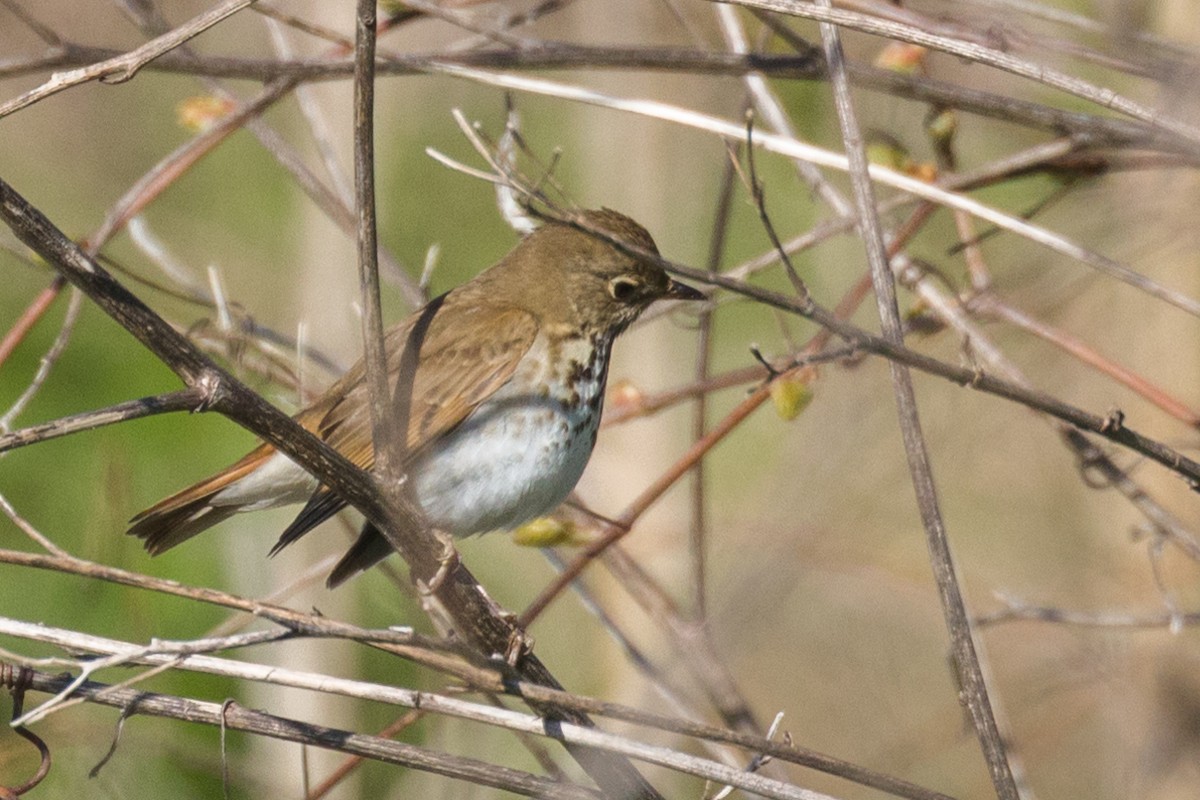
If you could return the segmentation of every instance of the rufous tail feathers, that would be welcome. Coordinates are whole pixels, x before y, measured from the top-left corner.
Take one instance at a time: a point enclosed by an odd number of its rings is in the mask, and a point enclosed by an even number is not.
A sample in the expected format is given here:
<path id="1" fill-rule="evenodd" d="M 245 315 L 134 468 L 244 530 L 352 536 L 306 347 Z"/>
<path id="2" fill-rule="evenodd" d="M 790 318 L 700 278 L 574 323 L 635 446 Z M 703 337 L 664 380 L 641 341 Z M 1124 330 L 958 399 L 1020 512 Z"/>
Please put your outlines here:
<path id="1" fill-rule="evenodd" d="M 238 513 L 241 507 L 234 505 L 214 505 L 211 501 L 216 494 L 261 466 L 275 453 L 275 448 L 263 443 L 237 462 L 221 472 L 164 499 L 133 517 L 127 533 L 142 539 L 145 549 L 152 555 L 157 555 L 177 545 Z"/>

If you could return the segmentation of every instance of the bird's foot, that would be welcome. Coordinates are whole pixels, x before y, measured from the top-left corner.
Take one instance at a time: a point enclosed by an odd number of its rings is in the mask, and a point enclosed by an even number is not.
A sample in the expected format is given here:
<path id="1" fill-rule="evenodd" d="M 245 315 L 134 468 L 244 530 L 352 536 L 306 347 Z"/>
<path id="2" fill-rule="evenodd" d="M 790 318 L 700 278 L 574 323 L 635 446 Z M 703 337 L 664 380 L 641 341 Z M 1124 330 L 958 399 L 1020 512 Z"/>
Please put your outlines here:
<path id="1" fill-rule="evenodd" d="M 504 659 L 508 666 L 515 669 L 525 655 L 533 651 L 534 638 L 514 622 L 514 626 L 510 634 L 504 655 Z"/>
<path id="2" fill-rule="evenodd" d="M 460 562 L 460 558 L 451 536 L 441 531 L 434 531 L 435 536 L 439 539 L 443 547 L 442 551 L 438 557 L 439 566 L 432 578 L 418 589 L 424 594 L 431 595 L 436 593 L 458 566 Z"/>

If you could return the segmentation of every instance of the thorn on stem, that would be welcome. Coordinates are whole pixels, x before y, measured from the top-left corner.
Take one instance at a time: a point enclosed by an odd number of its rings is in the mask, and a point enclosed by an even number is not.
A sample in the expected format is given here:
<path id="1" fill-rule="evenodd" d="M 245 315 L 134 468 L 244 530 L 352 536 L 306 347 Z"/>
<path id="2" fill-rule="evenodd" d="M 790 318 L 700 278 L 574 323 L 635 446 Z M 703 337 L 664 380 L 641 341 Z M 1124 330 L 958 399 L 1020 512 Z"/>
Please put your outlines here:
<path id="1" fill-rule="evenodd" d="M 1105 417 L 1099 429 L 1100 433 L 1112 433 L 1122 429 L 1125 417 L 1124 412 L 1114 406 Z"/>

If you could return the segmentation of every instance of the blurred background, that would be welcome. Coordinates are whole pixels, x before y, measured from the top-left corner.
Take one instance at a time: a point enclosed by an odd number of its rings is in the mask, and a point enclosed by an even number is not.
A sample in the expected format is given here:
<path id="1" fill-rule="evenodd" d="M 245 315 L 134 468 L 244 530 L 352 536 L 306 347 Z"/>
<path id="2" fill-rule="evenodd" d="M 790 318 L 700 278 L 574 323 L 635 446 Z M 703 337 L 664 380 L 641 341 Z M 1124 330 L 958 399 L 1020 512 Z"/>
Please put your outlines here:
<path id="1" fill-rule="evenodd" d="M 683 478 L 639 520 L 622 545 L 706 635 L 764 729 L 778 711 L 793 742 L 963 798 L 990 796 L 989 778 L 947 662 L 947 638 L 901 444 L 886 362 L 870 356 L 804 376 L 811 403 L 795 418 L 769 402 L 736 427 L 704 460 L 705 575 L 702 618 L 691 557 L 695 479 Z M 1011 620 L 979 629 L 995 699 L 1029 789 L 1044 798 L 1193 798 L 1200 778 L 1200 568 L 1118 493 L 1086 479 L 1055 429 L 1024 407 L 917 373 L 916 385 L 940 498 L 970 610 L 979 617 L 1024 604 L 1080 614 L 1080 623 Z M 288 412 L 361 353 L 355 247 L 254 134 L 238 130 L 147 206 L 139 223 L 184 275 L 171 278 L 124 229 L 102 247 L 119 280 Z M 107 565 L 278 602 L 367 626 L 428 625 L 417 603 L 378 568 L 331 593 L 315 565 L 339 554 L 358 524 L 352 513 L 269 560 L 265 555 L 292 511 L 244 515 L 153 561 L 123 531 L 133 513 L 243 455 L 254 436 L 213 414 L 171 414 L 92 431 L 0 454 L 0 494 L 19 516 L 70 554 Z M 507 103 L 502 90 L 442 74 L 380 76 L 376 117 L 380 244 L 416 279 L 436 247 L 429 289 L 438 295 L 493 263 L 516 242 L 488 184 L 435 162 L 426 149 L 484 168 L 450 115 L 456 108 L 494 139 L 503 131 Z M 76 239 L 93 235 L 115 202 L 158 162 L 198 134 L 185 118 L 213 94 L 195 75 L 147 69 L 125 84 L 81 84 L 0 120 L 0 176 Z M 612 110 L 517 92 L 522 135 L 534 153 L 579 207 L 614 207 L 645 224 L 669 260 L 705 266 L 730 150 L 718 135 Z M 1199 20 L 1190 1 L 1033 2 L 904 3 L 911 23 L 1001 37 L 1011 51 L 1196 123 Z M 980 243 L 995 297 L 1149 381 L 1190 408 L 1200 408 L 1200 325 L 1187 313 L 1010 233 Z M 1200 292 L 1194 157 L 1101 174 L 1037 174 L 1001 181 L 977 194 L 1191 297 Z M 221 791 L 219 731 L 162 719 L 130 719 L 112 761 L 89 780 L 116 731 L 116 711 L 79 705 L 36 726 L 56 759 L 39 797 L 217 797 Z M 136 642 L 200 637 L 230 616 L 219 609 L 59 573 L 0 565 L 0 615 Z M 59 357 L 10 429 L 178 388 L 178 379 L 86 300 Z M 513 35 L 600 47 L 727 49 L 714 3 L 580 0 L 562 4 Z M 1044 339 L 981 315 L 977 324 L 1035 387 L 1099 415 L 1119 407 L 1129 426 L 1195 456 L 1196 428 Z M 537 652 L 570 691 L 678 714 L 575 595 L 565 594 L 532 627 Z M 691 401 L 605 428 L 577 494 L 594 511 L 614 518 L 689 448 L 696 413 Z M 532 74 L 618 96 L 657 100 L 742 124 L 748 89 L 736 73 L 587 67 Z M 171 671 L 142 684 L 157 691 L 242 704 L 349 730 L 376 732 L 401 713 L 394 708 Z M 676 311 L 641 324 L 619 342 L 609 381 L 647 397 L 694 383 L 701 323 L 694 312 Z M 811 323 L 722 292 L 711 320 L 711 376 L 756 366 L 750 347 L 784 360 L 818 330 Z M 340 78 L 307 84 L 269 109 L 262 120 L 330 185 L 308 114 L 316 117 L 346 177 L 351 173 L 351 80 Z M 227 743 L 233 797 L 304 797 L 343 757 L 233 733 Z M 683 650 L 601 565 L 592 566 L 583 582 L 698 718 L 718 722 Z M 442 690 L 443 678 L 348 642 L 302 642 L 250 650 L 240 658 L 386 683 Z M 500 533 L 459 543 L 463 558 L 499 603 L 519 612 L 555 575 L 543 554 Z M 924 127 L 929 104 L 861 86 L 854 94 L 861 125 L 914 175 L 937 159 Z M 41 0 L 19 6 L 67 42 L 125 52 L 147 40 L 122 3 Z M 277 59 L 280 37 L 298 58 L 326 55 L 330 43 L 246 10 L 189 43 L 199 55 Z M 1070 111 L 1105 114 L 1076 97 L 947 54 L 922 54 L 918 71 L 931 79 Z M 772 220 L 785 240 L 834 217 L 783 158 L 759 152 L 755 164 Z M 793 262 L 819 303 L 832 308 L 867 269 L 861 241 L 844 233 L 796 255 Z M 401 734 L 408 741 L 535 770 L 537 765 L 509 733 L 428 717 Z M 1054 138 L 1047 130 L 960 111 L 954 145 L 961 172 Z M 329 797 L 489 797 L 499 793 L 385 765 L 364 764 Z M 842 151 L 826 81 L 775 77 L 767 82 L 801 140 Z M 28 389 L 69 314 L 65 290 L 0 364 L 0 415 Z M 214 310 L 155 287 L 210 289 L 215 274 L 236 315 L 280 334 L 278 381 L 264 375 L 254 349 L 228 340 Z M 50 70 L 16 69 L 49 49 L 8 2 L 0 6 L 0 102 L 42 83 Z M 968 267 L 952 215 L 939 211 L 907 246 L 951 295 L 969 292 Z M 7 333 L 54 276 L 0 231 L 0 331 Z M 1200 525 L 1200 503 L 1180 477 L 1114 448 L 1112 458 L 1189 531 Z M 745 183 L 735 176 L 721 270 L 771 250 Z M 380 37 L 380 54 L 455 51 L 475 36 L 445 19 L 417 18 Z M 280 2 L 270 7 L 352 38 L 353 3 Z M 908 345 L 953 364 L 977 364 L 958 332 L 936 325 L 913 331 Z M 0 784 L 17 782 L 34 769 L 33 751 L 6 728 L 0 731 Z M 782 772 L 799 785 L 849 799 L 882 794 L 796 767 Z M 451 9 L 490 27 L 543 4 L 494 2 Z M 758 383 L 751 381 L 708 394 L 707 427 L 721 421 Z M 849 58 L 889 70 L 885 40 L 846 33 Z M 737 11 L 752 45 L 777 55 L 790 52 L 755 16 Z M 669 796 L 701 796 L 702 782 L 648 768 L 650 779 Z M 208 3 L 168 0 L 153 5 L 174 26 L 207 9 Z M 38 550 L 9 517 L 0 517 L 0 548 Z M 46 646 L 4 637 L 0 649 L 28 657 L 60 654 Z M 753 276 L 756 286 L 792 291 L 778 264 Z M 388 322 L 412 310 L 393 282 L 384 297 Z M 233 97 L 253 98 L 262 81 L 222 80 Z M 787 18 L 795 33 L 820 46 L 815 23 Z M 841 8 L 883 14 L 891 3 L 846 2 Z M 925 309 L 902 289 L 901 309 L 920 321 Z M 852 319 L 877 329 L 870 297 Z M 295 339 L 327 362 L 296 358 Z M 116 683 L 134 672 L 116 669 L 97 678 Z M 844 174 L 825 177 L 849 197 Z M 1105 613 L 1144 624 L 1103 624 Z"/>

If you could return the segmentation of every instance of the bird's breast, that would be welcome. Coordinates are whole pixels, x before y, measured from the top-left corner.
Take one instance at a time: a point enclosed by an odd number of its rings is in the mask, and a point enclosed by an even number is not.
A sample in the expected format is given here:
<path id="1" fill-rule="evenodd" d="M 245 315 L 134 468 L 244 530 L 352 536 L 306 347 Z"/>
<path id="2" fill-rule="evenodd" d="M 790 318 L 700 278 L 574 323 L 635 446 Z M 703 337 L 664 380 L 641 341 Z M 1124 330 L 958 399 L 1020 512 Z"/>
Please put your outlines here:
<path id="1" fill-rule="evenodd" d="M 458 536 L 514 527 L 552 510 L 570 493 L 581 475 L 593 449 L 601 415 L 610 342 L 580 337 L 536 341 L 517 367 L 511 380 L 419 458 L 411 470 L 417 499 L 434 525 Z"/>

